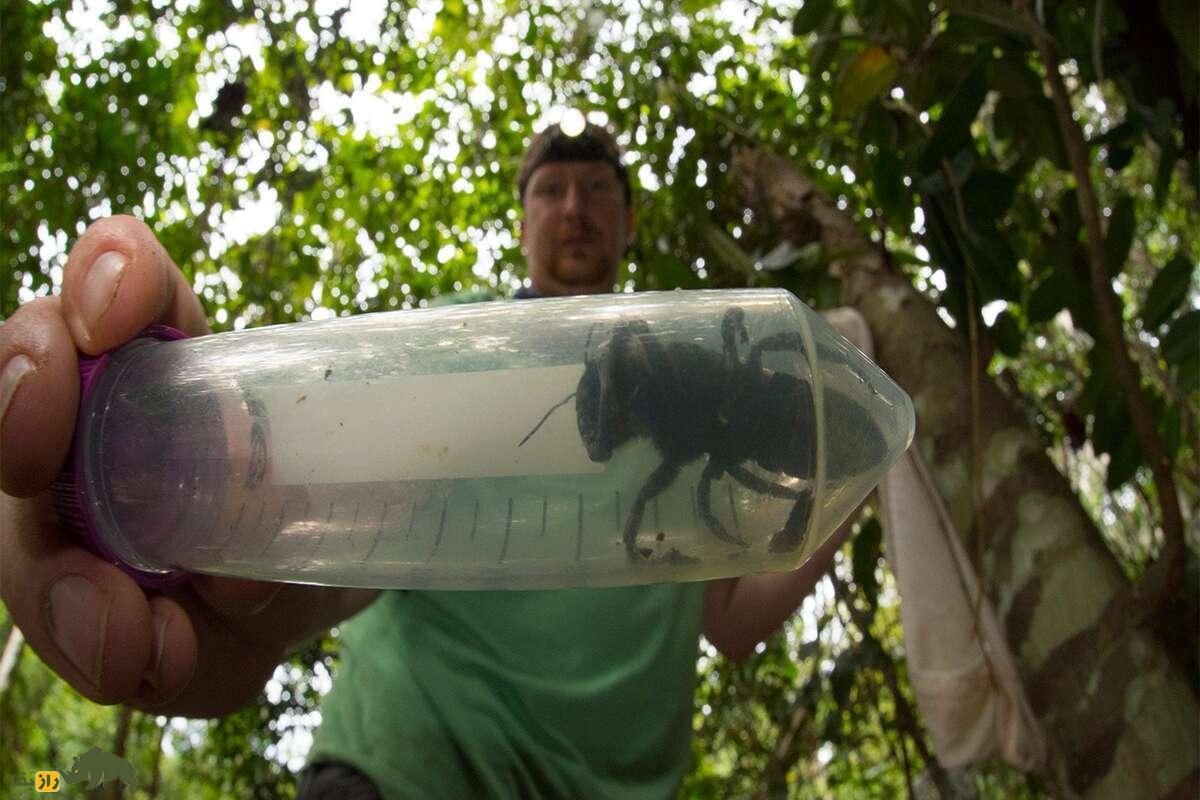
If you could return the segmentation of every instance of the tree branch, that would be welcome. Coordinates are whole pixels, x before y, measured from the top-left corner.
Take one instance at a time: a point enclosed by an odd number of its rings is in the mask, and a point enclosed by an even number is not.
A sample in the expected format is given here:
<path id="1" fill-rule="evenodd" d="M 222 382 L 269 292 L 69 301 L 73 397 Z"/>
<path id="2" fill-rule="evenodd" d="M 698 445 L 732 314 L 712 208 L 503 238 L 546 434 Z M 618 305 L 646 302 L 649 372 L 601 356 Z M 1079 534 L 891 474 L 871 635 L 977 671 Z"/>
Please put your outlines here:
<path id="1" fill-rule="evenodd" d="M 1156 616 L 1174 594 L 1182 579 L 1186 555 L 1183 523 L 1170 459 L 1155 426 L 1153 413 L 1141 385 L 1141 375 L 1129 354 L 1115 297 L 1105 264 L 1104 239 L 1095 189 L 1091 181 L 1087 149 L 1079 126 L 1073 117 L 1068 93 L 1059 71 L 1059 58 L 1055 43 L 1047 33 L 1039 28 L 1033 37 L 1052 93 L 1058 123 L 1076 185 L 1076 198 L 1086 233 L 1089 277 L 1101 336 L 1112 355 L 1118 383 L 1128 405 L 1137 441 L 1152 471 L 1157 492 L 1164 538 L 1163 552 L 1137 588 L 1146 604 L 1146 616 Z M 1028 19 L 1032 19 L 1026 0 L 1014 0 L 1015 8 Z"/>
<path id="2" fill-rule="evenodd" d="M 957 797 L 947 773 L 925 742 L 925 734 L 916 711 L 902 692 L 894 661 L 870 631 L 870 619 L 866 613 L 854 605 L 850 587 L 832 570 L 829 575 L 834 587 L 835 601 L 840 599 L 847 609 L 855 626 L 862 634 L 864 645 L 873 647 L 882 657 L 879 669 L 893 699 L 896 725 L 900 732 L 911 739 L 930 776 L 943 798 Z M 909 780 L 910 797 L 912 792 L 911 776 L 905 763 L 906 776 Z"/>

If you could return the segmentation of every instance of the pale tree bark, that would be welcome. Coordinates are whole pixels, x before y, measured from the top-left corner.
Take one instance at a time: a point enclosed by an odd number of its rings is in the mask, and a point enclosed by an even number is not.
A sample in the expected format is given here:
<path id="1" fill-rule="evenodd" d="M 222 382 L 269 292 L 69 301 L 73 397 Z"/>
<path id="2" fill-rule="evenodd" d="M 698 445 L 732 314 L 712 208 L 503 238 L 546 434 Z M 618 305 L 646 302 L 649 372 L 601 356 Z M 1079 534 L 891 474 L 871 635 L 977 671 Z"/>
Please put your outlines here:
<path id="1" fill-rule="evenodd" d="M 1191 684 L 1134 606 L 1136 593 L 1067 482 L 1055 468 L 1017 402 L 986 377 L 977 385 L 977 414 L 972 413 L 969 346 L 965 335 L 948 327 L 907 278 L 891 267 L 885 253 L 788 161 L 762 150 L 739 154 L 734 170 L 745 200 L 798 246 L 818 238 L 832 261 L 830 269 L 842 279 L 843 301 L 861 312 L 872 329 L 878 363 L 912 396 L 918 417 L 915 445 L 926 462 L 958 529 L 968 533 L 968 551 L 977 554 L 981 581 L 999 616 L 1027 693 L 1051 746 L 1044 774 L 1058 796 L 1094 798 L 1193 798 L 1200 794 L 1200 709 Z M 980 486 L 972 487 L 973 458 L 978 458 Z M 972 454 L 972 424 L 980 452 Z M 973 491 L 983 505 L 975 515 Z"/>
<path id="2" fill-rule="evenodd" d="M 22 632 L 16 625 L 11 625 L 5 645 L 0 655 L 0 700 L 7 694 L 13 675 L 23 653 L 24 639 Z"/>
<path id="3" fill-rule="evenodd" d="M 3 650 L 0 654 L 0 750 L 15 761 L 23 746 L 22 738 L 15 730 L 15 721 L 23 710 L 14 708 L 15 699 L 11 691 L 13 680 L 25 648 L 25 642 L 22 631 L 13 623 L 9 628 Z"/>

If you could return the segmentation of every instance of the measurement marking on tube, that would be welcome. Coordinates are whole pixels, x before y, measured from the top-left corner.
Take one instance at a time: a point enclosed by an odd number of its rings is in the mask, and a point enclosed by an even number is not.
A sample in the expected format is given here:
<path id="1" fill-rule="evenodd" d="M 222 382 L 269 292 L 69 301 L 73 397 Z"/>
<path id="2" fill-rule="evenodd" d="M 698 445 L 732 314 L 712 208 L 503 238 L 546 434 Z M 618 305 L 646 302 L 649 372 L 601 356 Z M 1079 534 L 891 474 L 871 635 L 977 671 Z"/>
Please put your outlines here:
<path id="1" fill-rule="evenodd" d="M 426 560 L 428 562 L 433 558 L 437 551 L 441 541 L 445 525 L 448 505 L 448 498 L 444 498 L 439 525 L 432 550 Z"/>
<path id="2" fill-rule="evenodd" d="M 322 545 L 327 532 L 327 529 L 331 522 L 334 510 L 335 502 L 331 501 L 329 505 L 327 516 L 325 523 L 325 527 L 321 528 L 318 534 L 315 544 L 309 552 L 307 557 L 311 559 L 318 551 Z"/>
<path id="3" fill-rule="evenodd" d="M 581 492 L 578 496 L 577 534 L 576 539 L 576 548 L 575 561 L 579 561 L 581 557 L 582 538 L 583 526 L 583 497 Z"/>
<path id="4" fill-rule="evenodd" d="M 275 524 L 275 531 L 262 548 L 259 554 L 260 556 L 265 555 L 282 531 L 283 522 L 288 501 L 284 500 L 281 504 L 279 512 Z"/>
<path id="5" fill-rule="evenodd" d="M 221 521 L 221 516 L 218 512 L 215 516 L 213 525 L 206 536 L 204 541 L 210 542 L 214 541 L 214 538 Z"/>
<path id="6" fill-rule="evenodd" d="M 255 521 L 249 529 L 249 536 L 253 536 L 257 531 L 261 524 L 266 504 L 264 500 L 260 506 L 258 514 Z M 230 539 L 226 544 L 230 543 L 238 531 L 235 528 L 234 535 L 231 535 Z"/>
<path id="7" fill-rule="evenodd" d="M 364 562 L 370 559 L 377 547 L 381 539 L 385 519 L 390 503 L 385 502 L 383 506 L 378 529 L 371 546 L 361 561 Z M 414 515 L 415 513 L 415 501 L 414 503 Z M 410 525 L 410 533 L 411 531 L 411 523 Z"/>
<path id="8" fill-rule="evenodd" d="M 656 496 L 653 501 L 654 527 L 656 532 L 661 531 L 661 527 L 659 519 L 659 501 Z"/>
<path id="9" fill-rule="evenodd" d="M 410 512 L 410 521 L 405 535 L 405 539 L 411 539 L 414 527 L 417 502 L 413 499 Z"/>
<path id="10" fill-rule="evenodd" d="M 479 514 L 479 500 L 475 500 L 474 509 L 474 514 L 472 527 L 470 535 L 472 542 L 475 538 Z"/>
<path id="11" fill-rule="evenodd" d="M 546 531 L 547 517 L 547 513 L 548 499 L 544 494 L 543 501 L 542 518 L 540 536 L 544 536 Z"/>
<path id="12" fill-rule="evenodd" d="M 727 483 L 728 494 L 731 514 L 735 530 L 740 530 L 740 526 L 734 495 L 732 483 Z"/>
<path id="13" fill-rule="evenodd" d="M 234 521 L 229 527 L 229 534 L 218 548 L 218 550 L 223 550 L 231 543 L 237 532 L 244 514 L 245 509 L 247 504 L 244 502 L 240 508 L 237 516 Z"/>
<path id="14" fill-rule="evenodd" d="M 507 504 L 507 517 L 504 537 L 498 562 L 502 563 L 504 561 L 508 547 L 510 531 L 511 532 L 513 499 L 510 497 Z"/>
<path id="15" fill-rule="evenodd" d="M 616 526 L 615 528 L 618 535 L 622 533 L 621 516 L 621 504 L 620 493 L 619 490 L 615 492 L 615 520 Z"/>

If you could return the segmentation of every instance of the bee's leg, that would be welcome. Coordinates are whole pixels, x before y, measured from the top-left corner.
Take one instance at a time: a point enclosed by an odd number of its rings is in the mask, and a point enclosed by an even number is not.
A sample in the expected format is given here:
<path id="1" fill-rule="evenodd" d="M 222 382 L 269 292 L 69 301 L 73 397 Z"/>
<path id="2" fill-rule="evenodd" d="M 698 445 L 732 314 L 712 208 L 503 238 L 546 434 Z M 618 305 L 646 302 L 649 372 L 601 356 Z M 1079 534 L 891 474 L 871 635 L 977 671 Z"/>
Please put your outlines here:
<path id="1" fill-rule="evenodd" d="M 734 306 L 727 310 L 722 321 L 722 337 L 724 345 L 724 353 L 727 367 L 732 369 L 738 365 L 738 346 L 737 341 L 740 337 L 742 344 L 747 344 L 749 340 L 747 329 L 745 325 L 745 311 L 740 307 Z"/>
<path id="2" fill-rule="evenodd" d="M 790 350 L 803 351 L 804 347 L 802 338 L 799 333 L 792 331 L 786 331 L 766 337 L 755 344 L 751 349 L 747 363 L 755 368 L 761 368 L 761 360 L 763 352 Z"/>
<path id="3" fill-rule="evenodd" d="M 811 490 L 805 490 L 792 508 L 783 529 L 773 535 L 768 545 L 768 549 L 774 553 L 784 553 L 796 551 L 803 546 L 812 507 L 812 494 Z"/>
<path id="4" fill-rule="evenodd" d="M 635 544 L 646 504 L 672 484 L 679 474 L 679 464 L 668 460 L 662 463 L 650 476 L 642 487 L 635 499 L 626 522 L 623 539 L 628 556 L 632 560 L 651 557 L 653 551 L 647 548 L 638 549 Z"/>
<path id="5" fill-rule="evenodd" d="M 745 322 L 745 312 L 741 307 L 733 306 L 726 311 L 722 320 L 721 333 L 724 346 L 725 376 L 722 392 L 723 399 L 720 412 L 722 418 L 727 419 L 735 407 L 739 381 L 742 379 L 741 370 L 742 365 L 738 357 L 738 339 L 743 344 L 748 344 L 749 338 Z"/>
<path id="6" fill-rule="evenodd" d="M 775 482 L 770 481 L 753 474 L 743 466 L 736 465 L 725 468 L 728 473 L 745 486 L 762 494 L 785 499 L 798 499 L 808 492 L 808 489 L 794 489 Z"/>
<path id="7" fill-rule="evenodd" d="M 743 539 L 729 534 L 720 521 L 711 510 L 711 482 L 721 477 L 725 470 L 725 467 L 710 459 L 701 476 L 697 491 L 697 507 L 700 516 L 714 536 L 726 542 L 743 546 L 747 544 Z"/>

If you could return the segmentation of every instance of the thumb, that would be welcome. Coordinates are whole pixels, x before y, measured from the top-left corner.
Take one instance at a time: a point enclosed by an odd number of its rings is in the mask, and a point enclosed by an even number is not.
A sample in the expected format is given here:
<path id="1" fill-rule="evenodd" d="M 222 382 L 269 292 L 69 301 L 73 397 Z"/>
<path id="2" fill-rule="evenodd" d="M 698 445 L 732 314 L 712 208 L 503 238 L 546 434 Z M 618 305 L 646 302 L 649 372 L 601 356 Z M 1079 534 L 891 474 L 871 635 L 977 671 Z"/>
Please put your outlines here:
<path id="1" fill-rule="evenodd" d="M 130 216 L 117 216 L 98 221 L 88 228 L 70 252 L 63 280 L 63 314 L 78 350 L 95 355 L 123 344 L 152 323 L 168 324 L 195 336 L 208 332 L 205 316 L 186 279 L 145 224 Z"/>

